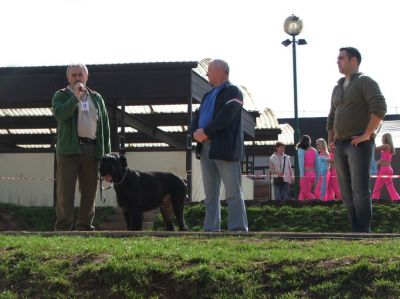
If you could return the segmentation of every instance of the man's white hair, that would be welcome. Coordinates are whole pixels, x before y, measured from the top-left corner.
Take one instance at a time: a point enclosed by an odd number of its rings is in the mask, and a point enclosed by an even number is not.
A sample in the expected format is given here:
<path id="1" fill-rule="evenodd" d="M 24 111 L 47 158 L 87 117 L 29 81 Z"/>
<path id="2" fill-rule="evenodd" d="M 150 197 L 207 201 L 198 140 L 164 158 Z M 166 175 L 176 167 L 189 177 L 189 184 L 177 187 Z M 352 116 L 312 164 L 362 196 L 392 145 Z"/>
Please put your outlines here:
<path id="1" fill-rule="evenodd" d="M 88 70 L 86 66 L 87 65 L 81 64 L 72 64 L 68 65 L 66 72 L 67 76 L 68 76 L 71 69 L 71 68 L 78 67 L 82 69 L 85 73 L 87 76 L 88 74 Z"/>
<path id="2" fill-rule="evenodd" d="M 214 59 L 210 61 L 209 65 L 212 64 L 218 69 L 222 69 L 228 76 L 229 74 L 229 66 L 227 62 L 221 59 Z"/>

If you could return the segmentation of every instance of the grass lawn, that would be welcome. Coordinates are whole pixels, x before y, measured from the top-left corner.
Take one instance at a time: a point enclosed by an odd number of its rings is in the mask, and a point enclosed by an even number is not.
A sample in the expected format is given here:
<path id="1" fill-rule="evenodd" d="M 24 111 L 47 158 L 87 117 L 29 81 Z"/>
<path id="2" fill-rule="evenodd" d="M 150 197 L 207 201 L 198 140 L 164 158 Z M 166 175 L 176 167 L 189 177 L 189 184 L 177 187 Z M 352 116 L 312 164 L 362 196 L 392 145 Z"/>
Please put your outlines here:
<path id="1" fill-rule="evenodd" d="M 400 240 L 383 240 L 343 241 L 337 240 L 293 241 L 247 237 L 170 237 L 166 238 L 152 237 L 119 238 L 83 237 L 7 236 L 0 234 L 0 298 L 271 298 L 400 298 Z"/>
<path id="2" fill-rule="evenodd" d="M 341 202 L 296 202 L 286 202 L 281 204 L 271 203 L 264 203 L 260 206 L 252 206 L 248 202 L 247 212 L 250 231 L 276 231 L 299 232 L 350 232 L 351 230 L 345 207 Z M 22 229 L 32 231 L 52 231 L 55 220 L 55 210 L 51 207 L 27 207 L 0 203 L 0 231 L 2 230 L 1 213 L 12 215 Z M 374 203 L 373 207 L 372 226 L 371 224 L 372 232 L 379 233 L 400 233 L 400 203 Z M 190 231 L 201 231 L 205 214 L 204 204 L 191 204 L 186 206 L 185 211 L 185 219 Z M 95 227 L 101 227 L 101 223 L 107 222 L 110 217 L 116 213 L 114 209 L 110 207 L 96 208 Z M 221 225 L 222 229 L 227 229 L 227 210 L 224 204 L 221 210 L 222 216 L 222 221 Z M 153 230 L 165 230 L 161 215 L 153 226 Z M 77 218 L 78 210 L 76 207 L 75 212 Z"/>

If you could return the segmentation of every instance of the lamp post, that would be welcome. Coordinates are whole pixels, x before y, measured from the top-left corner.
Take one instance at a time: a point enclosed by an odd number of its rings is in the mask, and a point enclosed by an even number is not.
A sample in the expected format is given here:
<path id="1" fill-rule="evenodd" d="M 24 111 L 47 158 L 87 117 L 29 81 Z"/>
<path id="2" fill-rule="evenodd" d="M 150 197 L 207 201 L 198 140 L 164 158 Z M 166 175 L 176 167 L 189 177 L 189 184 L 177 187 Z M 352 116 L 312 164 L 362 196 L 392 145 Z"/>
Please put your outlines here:
<path id="1" fill-rule="evenodd" d="M 286 39 L 281 43 L 286 47 L 292 45 L 293 72 L 293 78 L 294 100 L 294 116 L 295 120 L 294 137 L 294 143 L 296 144 L 299 142 L 300 134 L 298 116 L 298 110 L 297 87 L 297 79 L 296 56 L 296 45 L 303 45 L 307 44 L 306 39 L 300 39 L 296 40 L 296 36 L 300 34 L 303 28 L 303 21 L 298 17 L 293 14 L 287 18 L 284 23 L 284 31 L 289 35 L 291 35 L 292 39 Z M 299 173 L 298 156 L 296 152 L 294 156 L 295 166 L 295 200 L 298 196 L 299 178 Z"/>

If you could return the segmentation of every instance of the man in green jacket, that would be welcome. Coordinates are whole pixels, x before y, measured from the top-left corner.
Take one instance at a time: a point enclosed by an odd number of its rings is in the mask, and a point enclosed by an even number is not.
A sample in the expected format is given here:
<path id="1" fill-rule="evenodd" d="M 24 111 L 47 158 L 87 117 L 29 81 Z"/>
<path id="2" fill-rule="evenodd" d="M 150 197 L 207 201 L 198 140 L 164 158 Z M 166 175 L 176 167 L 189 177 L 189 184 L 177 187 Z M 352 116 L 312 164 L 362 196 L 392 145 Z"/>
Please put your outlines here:
<path id="1" fill-rule="evenodd" d="M 56 222 L 53 229 L 63 231 L 76 229 L 81 230 L 94 230 L 93 221 L 95 210 L 95 197 L 98 184 L 98 162 L 101 157 L 111 151 L 110 138 L 109 120 L 104 101 L 100 94 L 88 88 L 86 84 L 88 77 L 88 70 L 84 64 L 68 65 L 67 74 L 69 86 L 56 92 L 53 97 L 52 104 L 53 113 L 57 121 L 57 183 Z M 79 180 L 79 188 L 81 196 L 79 215 L 77 222 L 74 221 L 74 198 L 77 179 Z"/>
<path id="2" fill-rule="evenodd" d="M 370 167 L 374 144 L 375 131 L 380 124 L 386 113 L 386 103 L 378 85 L 373 79 L 358 71 L 361 60 L 361 55 L 359 51 L 351 46 L 339 49 L 338 64 L 339 70 L 344 76 L 339 80 L 332 93 L 331 106 L 327 121 L 328 139 L 331 148 L 335 145 L 335 163 L 340 189 L 348 214 L 354 232 L 370 232 L 372 209 L 370 189 Z"/>

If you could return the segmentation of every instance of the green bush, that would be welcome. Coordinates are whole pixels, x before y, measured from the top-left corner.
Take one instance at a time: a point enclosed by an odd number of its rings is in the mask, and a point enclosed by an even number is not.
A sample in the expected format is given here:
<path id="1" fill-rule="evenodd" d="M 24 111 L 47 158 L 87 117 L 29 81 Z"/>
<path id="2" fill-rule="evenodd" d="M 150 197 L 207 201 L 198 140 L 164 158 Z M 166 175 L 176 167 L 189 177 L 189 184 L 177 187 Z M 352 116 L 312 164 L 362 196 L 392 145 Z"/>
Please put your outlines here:
<path id="1" fill-rule="evenodd" d="M 252 201 L 246 201 L 249 226 L 249 231 L 276 231 L 299 232 L 350 232 L 351 230 L 346 209 L 342 202 L 322 202 L 318 201 L 306 202 L 300 202 L 296 201 L 283 203 Z M 12 212 L 26 230 L 39 231 L 48 231 L 53 229 L 53 225 L 55 221 L 55 209 L 51 207 L 26 207 L 9 204 L 4 204 L 0 203 L 0 210 L 6 210 Z M 388 202 L 373 204 L 372 231 L 378 233 L 400 233 L 400 205 L 396 203 Z M 204 205 L 201 203 L 189 203 L 185 209 L 185 220 L 190 231 L 198 231 L 202 230 L 205 213 Z M 97 226 L 109 216 L 116 212 L 112 207 L 98 207 L 96 210 L 95 225 Z M 226 204 L 222 202 L 221 216 L 222 218 L 221 229 L 227 230 L 227 211 Z M 164 230 L 163 222 L 160 216 L 155 222 L 153 226 L 153 230 Z M 77 207 L 74 213 L 78 214 L 79 209 Z"/>
<path id="2" fill-rule="evenodd" d="M 346 209 L 342 202 L 322 202 L 318 201 L 306 202 L 296 202 L 276 203 L 266 202 L 262 203 L 258 202 L 251 203 L 246 201 L 249 226 L 249 231 L 276 231 L 299 232 L 350 232 L 351 228 L 348 218 Z M 372 231 L 379 233 L 400 233 L 400 205 L 396 203 L 387 202 L 385 203 L 378 203 L 373 205 Z M 195 231 L 201 231 L 205 214 L 205 209 L 203 204 L 199 203 L 192 203 L 185 208 L 185 217 L 186 223 L 190 230 Z M 227 230 L 227 208 L 223 202 L 221 212 L 221 229 Z M 158 218 L 155 222 L 153 228 L 156 230 L 164 230 L 162 218 Z"/>

